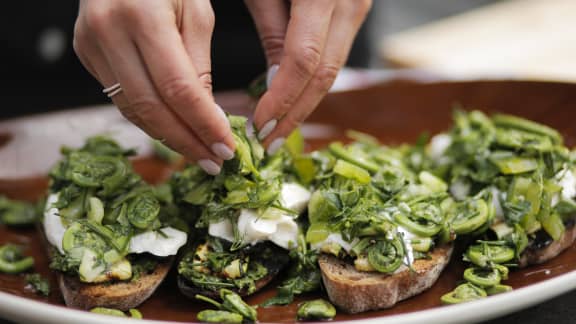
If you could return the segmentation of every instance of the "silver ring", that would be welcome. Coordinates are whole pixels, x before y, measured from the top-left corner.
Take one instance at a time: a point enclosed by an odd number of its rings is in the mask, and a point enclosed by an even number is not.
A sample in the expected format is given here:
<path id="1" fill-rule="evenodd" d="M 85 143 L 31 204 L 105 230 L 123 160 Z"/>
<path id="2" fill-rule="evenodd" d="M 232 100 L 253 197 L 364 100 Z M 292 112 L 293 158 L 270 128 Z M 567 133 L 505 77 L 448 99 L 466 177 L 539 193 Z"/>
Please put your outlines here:
<path id="1" fill-rule="evenodd" d="M 102 92 L 108 96 L 110 98 L 111 98 L 122 91 L 122 88 L 119 83 L 116 83 L 111 86 L 103 89 Z"/>

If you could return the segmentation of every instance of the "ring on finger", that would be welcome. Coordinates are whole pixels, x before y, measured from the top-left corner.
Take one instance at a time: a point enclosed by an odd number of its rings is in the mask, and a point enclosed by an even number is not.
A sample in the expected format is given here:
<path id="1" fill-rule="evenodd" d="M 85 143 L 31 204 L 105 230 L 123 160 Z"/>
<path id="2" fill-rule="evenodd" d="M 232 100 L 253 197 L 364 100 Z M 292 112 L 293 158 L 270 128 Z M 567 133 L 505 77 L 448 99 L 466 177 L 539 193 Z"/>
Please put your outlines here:
<path id="1" fill-rule="evenodd" d="M 108 96 L 110 98 L 111 98 L 121 92 L 122 92 L 122 88 L 120 84 L 118 83 L 116 83 L 111 86 L 103 89 L 102 92 Z"/>

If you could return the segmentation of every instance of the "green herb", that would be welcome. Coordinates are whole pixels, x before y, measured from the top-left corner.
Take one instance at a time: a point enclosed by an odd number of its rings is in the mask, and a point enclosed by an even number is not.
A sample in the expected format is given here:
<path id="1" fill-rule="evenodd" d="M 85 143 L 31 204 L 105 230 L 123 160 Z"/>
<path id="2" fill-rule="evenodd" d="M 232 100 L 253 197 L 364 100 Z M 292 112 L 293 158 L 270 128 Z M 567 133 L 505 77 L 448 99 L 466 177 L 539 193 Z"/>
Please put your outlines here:
<path id="1" fill-rule="evenodd" d="M 221 323 L 228 324 L 243 323 L 243 316 L 239 314 L 227 311 L 219 310 L 202 310 L 197 315 L 197 319 L 202 322 L 209 323 Z"/>
<path id="2" fill-rule="evenodd" d="M 222 311 L 240 315 L 244 319 L 251 322 L 255 322 L 257 319 L 257 313 L 256 308 L 245 303 L 239 295 L 227 289 L 220 289 L 220 297 L 223 303 L 220 303 L 208 297 L 200 295 L 196 295 L 197 299 L 210 303 Z M 237 316 L 230 316 L 230 314 L 218 313 L 205 313 L 200 316 L 200 313 L 198 319 L 202 321 L 204 319 L 212 319 L 217 316 L 224 316 L 225 319 L 237 319 Z"/>
<path id="3" fill-rule="evenodd" d="M 267 78 L 267 74 L 265 73 L 261 73 L 263 74 L 258 75 L 254 80 L 250 82 L 249 86 L 246 90 L 249 96 L 254 99 L 259 99 L 267 90 L 267 86 L 266 82 Z"/>
<path id="4" fill-rule="evenodd" d="M 33 204 L 9 199 L 7 197 L 0 195 L 0 224 L 5 224 L 11 226 L 20 226 L 31 225 L 35 223 L 40 219 L 39 214 L 38 207 Z"/>
<path id="5" fill-rule="evenodd" d="M 39 294 L 44 296 L 48 296 L 50 293 L 50 284 L 48 280 L 37 273 L 33 273 L 35 274 L 29 274 L 25 276 L 25 280 L 29 287 L 34 291 Z"/>
<path id="6" fill-rule="evenodd" d="M 336 314 L 336 310 L 334 306 L 326 300 L 320 299 L 308 301 L 301 303 L 298 307 L 297 314 L 298 320 L 330 320 L 334 318 Z"/>
<path id="7" fill-rule="evenodd" d="M 188 230 L 187 226 L 180 218 L 180 213 L 174 204 L 171 192 L 167 186 L 156 188 L 147 185 L 133 169 L 127 157 L 134 154 L 134 150 L 125 150 L 110 138 L 99 136 L 88 138 L 83 147 L 76 149 L 62 148 L 63 157 L 50 172 L 50 192 L 58 195 L 58 200 L 50 207 L 58 208 L 58 215 L 66 228 L 63 240 L 64 255 L 57 251 L 53 253 L 51 268 L 75 275 L 81 270 L 100 273 L 108 271 L 113 266 L 127 256 L 130 239 L 135 235 L 148 231 L 156 231 L 165 226 L 172 226 L 184 231 Z M 93 255 L 94 260 L 82 257 L 88 251 Z M 138 267 L 134 273 L 137 278 L 140 274 Z M 90 276 L 80 276 L 85 281 Z"/>
<path id="8" fill-rule="evenodd" d="M 157 266 L 159 262 L 156 258 L 149 255 L 133 255 L 135 256 L 129 255 L 129 259 L 132 266 L 132 276 L 131 281 L 137 281 L 143 276 L 153 273 Z"/>
<path id="9" fill-rule="evenodd" d="M 34 263 L 34 259 L 28 255 L 28 257 L 24 256 L 22 252 L 22 248 L 16 245 L 11 244 L 8 244 L 0 246 L 0 272 L 11 274 L 15 274 L 23 272 L 28 270 L 33 267 Z"/>
<path id="10" fill-rule="evenodd" d="M 344 240 L 350 243 L 358 241 L 347 254 L 337 243 L 321 246 L 322 252 L 333 254 L 338 257 L 354 260 L 357 269 L 364 271 L 377 271 L 391 274 L 404 264 L 409 267 L 413 257 L 407 255 L 406 243 L 402 235 L 397 231 L 398 226 L 426 240 L 426 244 L 418 244 L 423 241 L 415 241 L 413 245 L 420 250 L 419 258 L 424 257 L 436 241 L 441 242 L 441 238 L 447 241 L 453 239 L 442 204 L 448 197 L 447 184 L 440 178 L 426 170 L 420 170 L 429 163 L 420 160 L 424 158 L 424 138 L 417 147 L 402 146 L 394 148 L 381 146 L 371 137 L 353 133 L 360 141 L 349 144 L 333 143 L 328 147 L 328 152 L 336 162 L 329 165 L 315 179 L 317 189 L 310 199 L 308 212 L 310 224 L 305 237 L 310 244 L 321 244 L 332 233 L 340 234 Z"/>
<path id="11" fill-rule="evenodd" d="M 199 212 L 195 217 L 195 226 L 199 228 L 206 228 L 210 223 L 220 221 L 227 218 L 235 219 L 238 215 L 237 210 L 244 208 L 256 209 L 265 208 L 274 205 L 279 196 L 282 182 L 282 160 L 274 157 L 264 157 L 264 150 L 260 143 L 254 138 L 246 135 L 246 118 L 237 116 L 229 116 L 230 122 L 236 145 L 236 156 L 231 160 L 225 161 L 222 172 L 217 176 L 210 176 L 196 166 L 190 166 L 180 173 L 176 173 L 171 180 L 171 184 L 174 189 L 176 201 L 199 207 Z"/>
<path id="12" fill-rule="evenodd" d="M 209 238 L 205 243 L 198 245 L 186 254 L 178 266 L 178 273 L 190 283 L 205 290 L 212 291 L 219 291 L 222 287 L 235 288 L 248 294 L 253 293 L 256 289 L 256 282 L 270 274 L 264 263 L 277 268 L 287 263 L 287 256 L 285 252 L 269 243 L 261 243 L 245 251 L 231 251 L 230 244 L 219 239 Z M 229 266 L 237 262 L 236 272 L 231 275 Z"/>
<path id="13" fill-rule="evenodd" d="M 291 303 L 295 296 L 303 293 L 316 291 L 320 288 L 321 282 L 321 275 L 317 260 L 317 251 L 309 250 L 305 241 L 304 237 L 300 234 L 298 249 L 290 251 L 291 263 L 292 265 L 288 272 L 287 277 L 277 289 L 277 295 L 265 301 L 262 305 L 264 307 L 275 305 L 285 305 Z"/>
<path id="14" fill-rule="evenodd" d="M 485 290 L 470 283 L 465 283 L 456 287 L 453 291 L 442 296 L 441 300 L 443 304 L 456 304 L 484 298 L 488 296 Z"/>
<path id="15" fill-rule="evenodd" d="M 574 165 L 568 149 L 563 146 L 563 138 L 555 129 L 519 117 L 499 114 L 489 117 L 478 111 L 464 112 L 455 110 L 454 117 L 455 127 L 448 133 L 452 141 L 441 160 L 431 162 L 431 169 L 441 170 L 445 180 L 454 186 L 465 183 L 469 191 L 463 202 L 452 203 L 456 208 L 449 211 L 448 222 L 457 234 L 480 238 L 479 242 L 468 247 L 463 258 L 474 265 L 464 272 L 464 278 L 469 283 L 457 287 L 455 291 L 443 297 L 443 301 L 448 303 L 465 301 L 510 290 L 509 286 L 501 285 L 500 281 L 506 278 L 509 267 L 517 263 L 528 244 L 528 240 L 538 232 L 543 231 L 555 240 L 560 239 L 565 231 L 564 219 L 570 219 L 571 208 L 564 209 L 568 204 L 553 203 L 553 197 L 557 200 L 561 197 L 563 188 L 560 184 L 564 176 L 574 176 Z M 494 199 L 501 208 L 500 215 L 495 216 Z M 489 228 L 497 235 L 496 241 L 486 233 Z"/>
<path id="16" fill-rule="evenodd" d="M 102 307 L 98 307 L 91 309 L 90 312 L 98 314 L 114 316 L 119 317 L 128 317 L 123 311 L 115 309 Z M 136 319 L 142 319 L 143 317 L 140 311 L 136 309 L 129 309 L 129 313 L 131 318 Z"/>
<path id="17" fill-rule="evenodd" d="M 156 140 L 155 139 L 152 143 L 154 154 L 161 159 L 171 164 L 173 164 L 177 163 L 183 159 L 183 156 L 165 145 L 160 141 Z"/>

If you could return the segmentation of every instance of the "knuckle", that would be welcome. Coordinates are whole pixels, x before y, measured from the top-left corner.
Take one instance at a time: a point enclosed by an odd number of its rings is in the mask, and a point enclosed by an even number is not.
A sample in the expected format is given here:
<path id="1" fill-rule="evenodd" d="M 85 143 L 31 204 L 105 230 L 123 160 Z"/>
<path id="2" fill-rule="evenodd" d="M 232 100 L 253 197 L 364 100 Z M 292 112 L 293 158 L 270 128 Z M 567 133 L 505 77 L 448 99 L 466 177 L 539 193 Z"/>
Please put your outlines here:
<path id="1" fill-rule="evenodd" d="M 83 42 L 78 34 L 75 34 L 74 38 L 73 36 L 72 45 L 73 49 L 77 56 L 81 56 L 83 52 Z"/>
<path id="2" fill-rule="evenodd" d="M 295 104 L 298 98 L 298 96 L 291 92 L 287 92 L 289 93 L 283 93 L 281 98 L 278 101 L 278 106 L 280 107 L 280 111 L 283 112 L 289 111 L 291 107 Z"/>
<path id="3" fill-rule="evenodd" d="M 110 11 L 108 8 L 104 7 L 101 8 L 97 6 L 93 6 L 90 10 L 85 13 L 84 20 L 86 25 L 90 30 L 92 34 L 98 35 L 96 36 L 105 34 L 107 29 L 110 24 L 112 16 Z"/>
<path id="4" fill-rule="evenodd" d="M 190 81 L 185 79 L 181 77 L 174 77 L 164 81 L 159 84 L 159 91 L 167 102 L 179 102 L 184 99 L 188 101 L 189 105 L 196 106 L 201 102 L 201 96 L 193 91 L 193 88 Z"/>
<path id="5" fill-rule="evenodd" d="M 85 35 L 82 25 L 84 25 L 79 22 L 76 22 L 75 27 L 74 25 L 73 39 L 72 43 L 73 49 L 76 54 L 78 54 L 83 50 L 83 46 Z"/>
<path id="6" fill-rule="evenodd" d="M 302 46 L 295 57 L 294 61 L 295 67 L 298 73 L 302 76 L 306 77 L 312 75 L 316 69 L 320 61 L 321 57 L 321 52 L 316 43 L 310 43 Z"/>
<path id="7" fill-rule="evenodd" d="M 322 92 L 328 92 L 332 86 L 339 72 L 339 66 L 330 64 L 325 64 L 320 66 L 317 70 L 314 78 L 314 82 L 316 86 L 316 88 Z"/>
<path id="8" fill-rule="evenodd" d="M 200 80 L 203 87 L 211 93 L 212 89 L 212 76 L 211 71 L 207 71 L 209 72 L 205 72 L 200 75 L 199 76 L 199 80 Z"/>
<path id="9" fill-rule="evenodd" d="M 133 26 L 139 29 L 145 28 L 146 25 L 151 26 L 153 16 L 150 15 L 147 11 L 141 10 L 136 10 L 129 7 L 124 7 L 120 10 L 120 14 L 128 26 Z"/>
<path id="10" fill-rule="evenodd" d="M 267 57 L 273 57 L 279 55 L 283 51 L 284 43 L 284 37 L 280 34 L 270 34 L 261 37 L 261 42 L 264 49 Z"/>
<path id="11" fill-rule="evenodd" d="M 154 121 L 154 114 L 157 109 L 162 109 L 162 103 L 157 100 L 150 98 L 138 98 L 128 105 L 125 107 L 120 109 L 122 113 L 127 119 L 136 123 L 140 125 L 144 125 L 149 124 Z"/>
<path id="12" fill-rule="evenodd" d="M 206 33 L 206 32 L 210 33 L 213 31 L 215 24 L 215 17 L 214 12 L 210 10 L 204 13 L 198 17 L 196 17 L 195 22 L 197 28 L 199 32 Z"/>
<path id="13" fill-rule="evenodd" d="M 78 23 L 75 25 L 74 32 L 72 42 L 72 46 L 74 51 L 78 56 L 82 56 L 86 53 L 87 55 L 90 51 L 90 46 L 91 46 L 90 42 L 92 41 L 89 37 L 84 27 L 79 26 L 82 24 Z"/>

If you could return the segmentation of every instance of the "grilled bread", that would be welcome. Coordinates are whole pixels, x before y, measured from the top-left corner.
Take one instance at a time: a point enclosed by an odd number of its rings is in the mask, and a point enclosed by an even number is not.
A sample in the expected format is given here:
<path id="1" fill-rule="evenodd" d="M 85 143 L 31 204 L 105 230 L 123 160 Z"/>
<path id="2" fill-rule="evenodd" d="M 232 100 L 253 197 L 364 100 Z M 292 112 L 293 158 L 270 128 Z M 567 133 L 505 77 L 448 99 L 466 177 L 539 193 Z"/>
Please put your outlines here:
<path id="1" fill-rule="evenodd" d="M 418 294 L 429 288 L 434 284 L 449 261 L 453 250 L 453 245 L 449 244 L 434 248 L 430 253 L 430 258 L 415 260 L 411 269 L 404 267 L 392 275 L 375 272 L 364 272 L 356 270 L 354 265 L 328 254 L 322 254 L 319 258 L 319 263 L 322 274 L 323 282 L 330 300 L 342 310 L 348 313 L 356 313 L 392 307 L 398 302 Z"/>
<path id="2" fill-rule="evenodd" d="M 97 307 L 105 307 L 117 309 L 124 311 L 136 307 L 148 299 L 164 279 L 168 273 L 173 262 L 173 257 L 158 263 L 153 272 L 148 274 L 142 274 L 137 280 L 98 284 L 84 283 L 79 280 L 78 276 L 72 276 L 61 273 L 58 273 L 58 283 L 66 304 L 69 307 L 88 310 Z"/>
<path id="3" fill-rule="evenodd" d="M 520 256 L 519 265 L 521 267 L 525 267 L 534 264 L 540 264 L 549 261 L 561 253 L 572 245 L 576 239 L 576 225 L 572 225 L 567 227 L 561 237 L 557 240 L 553 240 L 549 237 L 543 238 L 535 238 L 532 242 Z"/>

